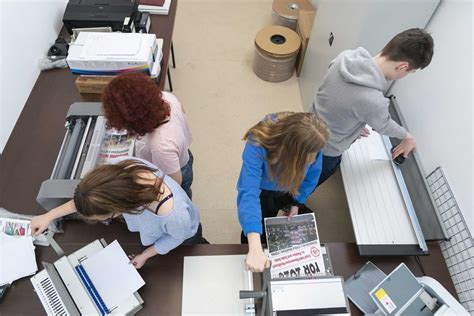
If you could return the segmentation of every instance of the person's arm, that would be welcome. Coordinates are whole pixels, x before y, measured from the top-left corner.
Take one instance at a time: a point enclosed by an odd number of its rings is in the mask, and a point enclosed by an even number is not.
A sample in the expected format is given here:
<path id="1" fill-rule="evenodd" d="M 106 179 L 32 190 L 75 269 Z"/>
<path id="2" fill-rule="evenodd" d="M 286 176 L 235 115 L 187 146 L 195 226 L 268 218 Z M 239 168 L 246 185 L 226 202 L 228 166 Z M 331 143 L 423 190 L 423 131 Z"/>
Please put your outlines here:
<path id="1" fill-rule="evenodd" d="M 263 170 L 263 161 L 265 153 L 261 147 L 247 143 L 245 146 L 242 156 L 242 166 L 237 185 L 238 194 L 237 197 L 238 217 L 243 231 L 245 235 L 251 232 L 262 234 L 262 220 L 260 200 L 260 195 L 261 191 L 260 186 L 262 180 Z"/>
<path id="2" fill-rule="evenodd" d="M 51 222 L 56 219 L 73 213 L 77 212 L 73 199 L 55 208 L 44 214 L 37 216 L 33 217 L 31 224 L 31 230 L 33 235 L 37 235 L 40 234 L 46 230 Z"/>
<path id="3" fill-rule="evenodd" d="M 417 145 L 414 138 L 407 130 L 392 119 L 389 113 L 388 106 L 389 99 L 384 98 L 378 102 L 382 105 L 377 106 L 374 110 L 370 111 L 364 115 L 365 122 L 373 128 L 377 132 L 383 135 L 390 137 L 401 139 L 402 141 L 394 150 L 391 157 L 394 158 L 401 154 L 406 158 L 411 151 L 416 149 Z"/>
<path id="4" fill-rule="evenodd" d="M 390 100 L 382 96 L 374 96 L 374 102 L 365 107 L 356 108 L 356 111 L 360 111 L 362 113 L 355 113 L 359 120 L 368 124 L 378 133 L 384 135 L 400 139 L 405 139 L 408 133 L 406 129 L 393 120 L 388 110 Z"/>
<path id="5" fill-rule="evenodd" d="M 398 145 L 394 148 L 392 155 L 393 159 L 402 154 L 405 158 L 407 158 L 409 153 L 412 151 L 416 150 L 417 146 L 417 144 L 415 138 L 409 133 L 407 133 L 407 137 Z"/>
<path id="6" fill-rule="evenodd" d="M 138 269 L 142 267 L 146 262 L 150 258 L 157 255 L 164 255 L 180 245 L 185 241 L 191 228 L 191 220 L 187 212 L 183 212 L 181 217 L 172 219 L 171 221 L 164 225 L 164 234 L 157 239 L 154 244 L 145 249 L 141 254 L 134 256 L 129 256 L 131 260 L 130 262 Z"/>
<path id="7" fill-rule="evenodd" d="M 260 239 L 262 232 L 262 220 L 260 200 L 259 196 L 261 191 L 260 186 L 262 178 L 265 155 L 265 151 L 261 147 L 246 143 L 242 156 L 243 162 L 237 186 L 238 194 L 237 200 L 239 221 L 243 231 L 247 237 L 249 244 L 249 251 L 246 258 L 246 269 L 255 272 L 259 272 L 269 265 L 269 258 L 264 254 Z"/>
<path id="8" fill-rule="evenodd" d="M 299 194 L 295 198 L 296 202 L 300 204 L 305 204 L 308 198 L 314 190 L 317 184 L 322 171 L 322 152 L 320 151 L 317 155 L 315 160 L 309 167 L 306 174 L 304 179 L 300 186 L 299 190 Z"/>
<path id="9" fill-rule="evenodd" d="M 184 208 L 190 206 L 175 205 L 173 210 L 174 214 L 169 215 L 168 222 L 164 226 L 164 231 L 163 235 L 158 238 L 154 243 L 154 247 L 156 252 L 161 255 L 165 255 L 166 254 L 180 245 L 189 237 L 191 230 L 192 226 L 191 218 L 189 214 L 188 210 L 178 209 L 179 207 Z"/>
<path id="10" fill-rule="evenodd" d="M 177 172 L 169 174 L 167 175 L 169 176 L 174 180 L 180 185 L 182 184 L 182 175 L 181 170 L 178 170 Z"/>
<path id="11" fill-rule="evenodd" d="M 150 246 L 144 251 L 140 254 L 135 256 L 129 256 L 130 260 L 131 259 L 130 263 L 133 264 L 136 269 L 140 269 L 145 263 L 148 259 L 156 255 L 158 255 L 158 253 L 156 250 L 154 245 L 153 245 L 151 246 Z"/>
<path id="12" fill-rule="evenodd" d="M 263 251 L 260 238 L 260 234 L 252 232 L 247 234 L 247 237 L 249 245 L 249 251 L 245 260 L 245 265 L 246 269 L 252 272 L 262 272 L 265 268 L 269 268 L 271 263 L 269 258 Z"/>
<path id="13" fill-rule="evenodd" d="M 177 148 L 177 145 L 169 145 L 161 144 L 161 148 L 152 151 L 152 163 L 161 171 L 165 174 L 169 176 L 181 186 L 182 180 L 181 168 L 180 164 L 179 155 Z"/>

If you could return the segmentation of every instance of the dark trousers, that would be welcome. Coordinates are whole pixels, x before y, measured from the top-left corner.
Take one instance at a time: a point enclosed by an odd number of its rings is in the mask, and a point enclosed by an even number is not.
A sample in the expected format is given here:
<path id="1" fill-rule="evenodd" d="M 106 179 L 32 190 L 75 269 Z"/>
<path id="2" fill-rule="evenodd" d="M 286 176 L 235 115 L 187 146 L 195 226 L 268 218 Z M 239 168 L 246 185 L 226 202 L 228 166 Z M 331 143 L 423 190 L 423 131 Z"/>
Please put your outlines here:
<path id="1" fill-rule="evenodd" d="M 276 217 L 280 209 L 290 209 L 294 203 L 294 199 L 289 193 L 277 191 L 272 191 L 262 190 L 260 194 L 260 200 L 262 215 L 262 228 L 263 232 L 261 236 L 261 240 L 262 244 L 266 244 L 266 234 L 264 222 L 264 219 L 268 217 Z M 299 207 L 299 214 L 309 213 L 313 211 L 304 205 Z M 241 244 L 248 244 L 248 240 L 242 230 L 241 235 Z"/>
<path id="2" fill-rule="evenodd" d="M 317 187 L 326 181 L 331 175 L 335 173 L 335 172 L 339 166 L 340 165 L 342 156 L 341 155 L 333 157 L 329 156 L 324 156 L 323 154 L 322 170 L 318 183 L 316 187 Z"/>
<path id="3" fill-rule="evenodd" d="M 191 200 L 192 200 L 192 191 L 191 187 L 193 180 L 193 163 L 194 159 L 191 151 L 189 150 L 188 149 L 189 159 L 189 160 L 187 164 L 182 168 L 181 167 L 182 181 L 181 186 Z"/>
<path id="4" fill-rule="evenodd" d="M 198 228 L 198 229 L 195 235 L 185 240 L 181 245 L 186 245 L 186 246 L 190 245 L 201 244 L 209 244 L 209 243 L 202 235 L 202 226 L 200 222 Z"/>

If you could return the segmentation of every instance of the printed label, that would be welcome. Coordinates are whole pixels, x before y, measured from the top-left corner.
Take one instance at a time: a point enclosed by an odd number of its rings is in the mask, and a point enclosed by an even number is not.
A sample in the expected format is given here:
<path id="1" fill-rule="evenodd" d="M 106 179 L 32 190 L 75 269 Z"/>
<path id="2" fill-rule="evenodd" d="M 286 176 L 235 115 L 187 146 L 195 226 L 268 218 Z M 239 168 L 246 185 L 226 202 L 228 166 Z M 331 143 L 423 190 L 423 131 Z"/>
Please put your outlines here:
<path id="1" fill-rule="evenodd" d="M 390 313 L 391 313 L 397 308 L 395 304 L 392 300 L 387 294 L 383 288 L 381 288 L 375 292 L 375 295 L 377 298 L 382 304 L 386 310 Z"/>

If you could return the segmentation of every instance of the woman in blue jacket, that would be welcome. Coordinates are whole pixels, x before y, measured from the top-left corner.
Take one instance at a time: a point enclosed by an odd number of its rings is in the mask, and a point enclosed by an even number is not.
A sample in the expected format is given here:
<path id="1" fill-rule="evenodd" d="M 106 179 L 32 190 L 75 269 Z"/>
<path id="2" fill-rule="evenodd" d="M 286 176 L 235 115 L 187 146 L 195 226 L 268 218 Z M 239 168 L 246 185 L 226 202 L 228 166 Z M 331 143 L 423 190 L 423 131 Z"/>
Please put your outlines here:
<path id="1" fill-rule="evenodd" d="M 261 271 L 270 265 L 269 258 L 263 253 L 262 244 L 266 242 L 263 226 L 263 218 L 276 216 L 279 210 L 283 209 L 289 217 L 296 215 L 316 186 L 322 169 L 322 155 L 320 151 L 325 145 L 329 137 L 330 132 L 325 123 L 313 113 L 305 113 L 282 112 L 268 115 L 261 121 L 250 129 L 244 137 L 246 144 L 242 156 L 243 162 L 237 186 L 238 192 L 237 202 L 238 206 L 238 215 L 242 230 L 241 242 L 249 244 L 249 251 L 246 260 L 246 267 L 252 271 Z"/>

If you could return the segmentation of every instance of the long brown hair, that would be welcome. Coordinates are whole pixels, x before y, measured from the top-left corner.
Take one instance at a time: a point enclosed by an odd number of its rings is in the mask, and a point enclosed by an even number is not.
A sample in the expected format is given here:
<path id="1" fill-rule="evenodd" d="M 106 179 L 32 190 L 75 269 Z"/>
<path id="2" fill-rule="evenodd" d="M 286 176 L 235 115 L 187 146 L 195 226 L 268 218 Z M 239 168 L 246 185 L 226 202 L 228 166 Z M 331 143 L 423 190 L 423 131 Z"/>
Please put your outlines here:
<path id="1" fill-rule="evenodd" d="M 275 114 L 273 118 L 270 114 L 263 120 L 248 130 L 243 139 L 259 145 L 266 149 L 269 172 L 271 179 L 277 182 L 279 188 L 289 192 L 294 196 L 298 195 L 299 188 L 305 177 L 305 169 L 309 162 L 310 155 L 315 155 L 325 146 L 330 134 L 328 127 L 319 117 L 311 113 L 280 112 Z"/>
<path id="2" fill-rule="evenodd" d="M 163 192 L 160 191 L 163 182 L 163 178 L 157 177 L 155 184 L 147 184 L 139 183 L 150 179 L 143 178 L 143 174 L 149 172 L 156 172 L 156 169 L 150 167 L 136 160 L 126 160 L 114 165 L 101 165 L 86 175 L 76 188 L 73 199 L 77 210 L 80 214 L 86 217 L 97 215 L 106 215 L 114 213 L 140 213 L 143 207 L 158 199 Z"/>

